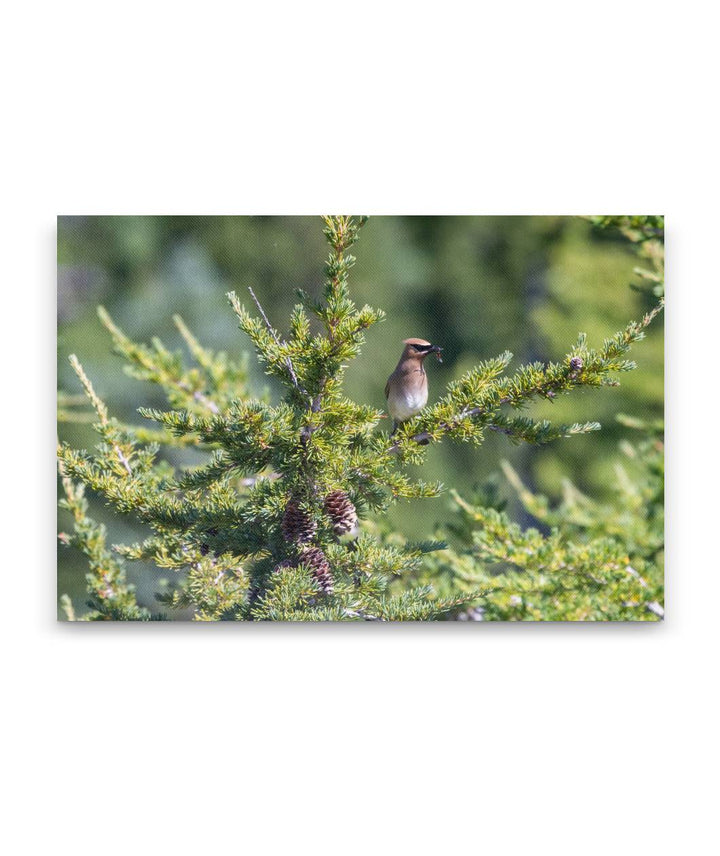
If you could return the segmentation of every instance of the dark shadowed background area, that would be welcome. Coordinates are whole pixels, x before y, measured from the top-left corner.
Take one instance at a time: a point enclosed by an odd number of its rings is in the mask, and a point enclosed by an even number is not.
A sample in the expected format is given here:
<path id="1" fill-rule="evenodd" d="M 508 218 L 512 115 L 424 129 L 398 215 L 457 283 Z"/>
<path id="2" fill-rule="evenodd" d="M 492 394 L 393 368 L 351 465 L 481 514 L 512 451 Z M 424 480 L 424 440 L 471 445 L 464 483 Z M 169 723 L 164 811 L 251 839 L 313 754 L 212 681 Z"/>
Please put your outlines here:
<path id="1" fill-rule="evenodd" d="M 384 408 L 383 384 L 398 360 L 402 339 L 415 335 L 444 346 L 444 363 L 429 363 L 430 403 L 442 394 L 445 385 L 478 361 L 510 349 L 515 356 L 511 369 L 523 362 L 562 358 L 582 330 L 592 347 L 650 308 L 651 300 L 632 289 L 635 248 L 619 234 L 597 231 L 584 219 L 568 217 L 371 217 L 352 252 L 358 260 L 350 278 L 354 301 L 385 309 L 387 320 L 369 330 L 365 349 L 347 372 L 347 393 L 360 402 Z M 326 249 L 320 217 L 59 217 L 58 221 L 58 386 L 73 395 L 82 391 L 66 357 L 75 352 L 113 416 L 139 424 L 138 406 L 164 406 L 157 389 L 126 376 L 95 313 L 101 303 L 131 338 L 145 342 L 158 335 L 170 349 L 184 349 L 171 317 L 178 312 L 204 345 L 233 354 L 250 350 L 250 342 L 239 330 L 224 293 L 233 288 L 253 308 L 246 286 L 252 286 L 275 327 L 284 332 L 299 287 L 313 295 L 321 293 Z M 640 364 L 636 371 L 622 376 L 620 388 L 588 391 L 533 406 L 531 414 L 566 422 L 598 420 L 603 430 L 542 447 L 511 447 L 506 438 L 491 434 L 480 448 L 446 442 L 430 450 L 424 475 L 466 494 L 498 469 L 498 460 L 508 457 L 530 485 L 557 497 L 566 476 L 595 497 L 606 495 L 612 482 L 612 457 L 625 430 L 613 420 L 618 411 L 641 417 L 660 417 L 663 411 L 663 333 L 661 316 L 630 356 Z M 438 522 L 448 518 L 447 498 L 400 503 L 388 515 L 394 526 L 413 538 L 430 535 Z M 86 562 L 82 554 L 60 547 L 58 591 L 82 600 Z M 108 525 L 110 542 L 139 540 L 145 533 L 93 500 L 91 514 Z M 59 423 L 59 436 L 79 448 L 91 448 L 97 441 L 89 424 Z M 274 388 L 251 357 L 250 364 L 257 389 Z M 174 463 L 198 464 L 197 453 L 173 449 Z M 150 589 L 138 586 L 139 600 L 145 600 Z M 67 526 L 66 512 L 60 512 L 60 526 Z"/>

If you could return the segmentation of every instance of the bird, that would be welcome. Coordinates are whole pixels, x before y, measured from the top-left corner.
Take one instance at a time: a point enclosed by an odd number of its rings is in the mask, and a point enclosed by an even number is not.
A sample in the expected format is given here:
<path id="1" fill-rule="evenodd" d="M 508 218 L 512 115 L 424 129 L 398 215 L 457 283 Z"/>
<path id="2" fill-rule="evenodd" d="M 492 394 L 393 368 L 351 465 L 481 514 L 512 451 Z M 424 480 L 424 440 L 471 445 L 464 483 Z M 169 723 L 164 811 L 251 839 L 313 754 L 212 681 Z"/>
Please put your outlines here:
<path id="1" fill-rule="evenodd" d="M 438 361 L 442 362 L 441 354 L 443 349 L 425 340 L 417 338 L 408 338 L 403 341 L 404 348 L 397 366 L 388 379 L 384 392 L 388 403 L 388 409 L 394 421 L 391 437 L 395 432 L 400 424 L 418 414 L 427 405 L 428 395 L 428 383 L 424 365 L 425 358 L 430 354 L 435 354 Z"/>

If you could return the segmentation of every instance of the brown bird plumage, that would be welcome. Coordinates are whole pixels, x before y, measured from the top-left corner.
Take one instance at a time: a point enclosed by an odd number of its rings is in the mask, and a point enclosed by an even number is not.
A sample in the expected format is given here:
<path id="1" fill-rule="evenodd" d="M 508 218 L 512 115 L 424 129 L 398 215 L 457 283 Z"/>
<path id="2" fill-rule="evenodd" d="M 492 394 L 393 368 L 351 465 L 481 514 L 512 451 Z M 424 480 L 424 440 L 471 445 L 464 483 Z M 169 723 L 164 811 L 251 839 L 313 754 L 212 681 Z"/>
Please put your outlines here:
<path id="1" fill-rule="evenodd" d="M 435 354 L 440 362 L 441 348 L 423 339 L 411 338 L 403 341 L 405 346 L 399 361 L 394 371 L 390 376 L 385 387 L 385 393 L 390 414 L 394 420 L 393 433 L 397 430 L 399 424 L 413 417 L 425 407 L 428 397 L 428 386 L 427 377 L 424 367 L 424 360 L 430 354 Z"/>

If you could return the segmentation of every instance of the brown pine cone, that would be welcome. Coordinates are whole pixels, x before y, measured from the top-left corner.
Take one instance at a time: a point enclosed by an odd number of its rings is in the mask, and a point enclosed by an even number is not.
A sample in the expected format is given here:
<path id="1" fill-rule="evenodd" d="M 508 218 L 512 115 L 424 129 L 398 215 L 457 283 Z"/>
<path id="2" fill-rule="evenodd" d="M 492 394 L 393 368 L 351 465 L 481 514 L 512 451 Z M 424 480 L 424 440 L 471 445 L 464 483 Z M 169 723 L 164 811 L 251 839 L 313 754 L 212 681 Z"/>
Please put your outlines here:
<path id="1" fill-rule="evenodd" d="M 333 580 L 330 566 L 322 550 L 314 546 L 305 548 L 300 557 L 301 562 L 308 566 L 312 571 L 314 578 L 318 583 L 321 590 L 327 595 L 333 594 Z"/>
<path id="2" fill-rule="evenodd" d="M 575 356 L 570 359 L 569 366 L 569 378 L 573 380 L 576 378 L 583 367 L 583 361 L 581 357 Z"/>
<path id="3" fill-rule="evenodd" d="M 301 543 L 306 542 L 311 540 L 316 530 L 317 526 L 315 522 L 294 500 L 290 500 L 287 504 L 282 519 L 281 526 L 283 535 L 287 541 Z"/>
<path id="4" fill-rule="evenodd" d="M 324 509 L 333 524 L 333 529 L 336 535 L 340 536 L 349 533 L 356 533 L 358 526 L 358 517 L 355 507 L 346 492 L 338 489 L 330 493 L 326 498 L 324 504 Z"/>

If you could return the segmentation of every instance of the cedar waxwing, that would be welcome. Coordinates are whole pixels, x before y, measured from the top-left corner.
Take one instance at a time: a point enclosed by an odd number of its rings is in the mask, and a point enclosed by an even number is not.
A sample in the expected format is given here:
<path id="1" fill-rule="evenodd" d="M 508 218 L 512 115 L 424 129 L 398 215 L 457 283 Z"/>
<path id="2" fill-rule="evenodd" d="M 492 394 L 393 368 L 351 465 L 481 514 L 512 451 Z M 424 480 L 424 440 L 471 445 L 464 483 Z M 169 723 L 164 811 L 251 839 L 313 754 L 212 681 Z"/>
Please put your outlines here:
<path id="1" fill-rule="evenodd" d="M 438 360 L 442 362 L 441 356 L 442 348 L 421 339 L 411 338 L 403 341 L 405 346 L 397 366 L 388 379 L 385 389 L 389 412 L 394 421 L 392 435 L 397 429 L 398 425 L 419 413 L 426 405 L 428 398 L 428 386 L 427 377 L 423 363 L 428 354 L 435 354 Z"/>

